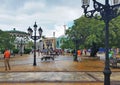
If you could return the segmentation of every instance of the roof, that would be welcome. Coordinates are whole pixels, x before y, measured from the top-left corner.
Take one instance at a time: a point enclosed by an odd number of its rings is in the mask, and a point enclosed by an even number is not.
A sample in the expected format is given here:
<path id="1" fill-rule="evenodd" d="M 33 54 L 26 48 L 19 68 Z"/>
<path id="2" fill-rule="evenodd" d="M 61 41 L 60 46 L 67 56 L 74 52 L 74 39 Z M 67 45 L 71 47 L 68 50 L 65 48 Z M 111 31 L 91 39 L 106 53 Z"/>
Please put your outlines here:
<path id="1" fill-rule="evenodd" d="M 16 30 L 14 27 L 13 30 L 7 31 L 5 32 L 16 33 L 20 33 L 25 34 L 27 33 L 22 31 Z"/>
<path id="2" fill-rule="evenodd" d="M 66 38 L 68 36 L 64 35 L 62 35 L 57 38 Z"/>

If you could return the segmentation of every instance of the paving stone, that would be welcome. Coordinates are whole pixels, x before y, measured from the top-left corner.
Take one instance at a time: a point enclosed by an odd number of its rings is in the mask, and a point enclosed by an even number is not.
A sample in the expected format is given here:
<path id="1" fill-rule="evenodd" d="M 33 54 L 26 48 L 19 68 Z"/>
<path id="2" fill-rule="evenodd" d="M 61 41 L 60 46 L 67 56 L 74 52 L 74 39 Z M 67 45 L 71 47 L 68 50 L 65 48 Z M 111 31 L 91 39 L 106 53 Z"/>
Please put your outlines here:
<path id="1" fill-rule="evenodd" d="M 55 58 L 55 61 L 47 61 L 45 62 L 41 61 L 40 56 L 38 57 L 37 55 L 37 66 L 33 66 L 33 55 L 25 55 L 21 56 L 17 55 L 15 58 L 11 58 L 10 62 L 11 66 L 11 70 L 9 71 L 5 71 L 4 68 L 4 64 L 3 60 L 0 60 L 0 84 L 5 81 L 6 83 L 9 82 L 30 82 L 34 81 L 39 83 L 42 82 L 74 82 L 73 85 L 77 82 L 89 82 L 85 85 L 91 85 L 90 82 L 92 82 L 97 83 L 92 85 L 99 85 L 98 82 L 100 83 L 103 82 L 104 78 L 103 70 L 104 68 L 104 56 L 102 56 L 102 60 L 94 61 L 88 60 L 80 62 L 74 62 L 72 56 L 59 56 Z M 120 80 L 119 74 L 120 76 L 120 69 L 116 68 L 111 68 L 112 73 L 111 76 L 111 82 L 118 84 Z M 76 84 L 79 85 L 83 85 L 85 84 Z M 104 84 L 99 84 L 102 85 Z M 69 85 L 69 83 L 67 84 Z M 50 85 L 52 85 L 51 83 Z"/>
<path id="2" fill-rule="evenodd" d="M 34 80 L 41 81 L 94 81 L 96 80 L 92 78 L 84 72 L 24 72 L 26 73 L 22 72 L 16 72 L 14 73 L 0 73 L 1 77 L 0 75 L 0 81 L 36 81 Z"/>

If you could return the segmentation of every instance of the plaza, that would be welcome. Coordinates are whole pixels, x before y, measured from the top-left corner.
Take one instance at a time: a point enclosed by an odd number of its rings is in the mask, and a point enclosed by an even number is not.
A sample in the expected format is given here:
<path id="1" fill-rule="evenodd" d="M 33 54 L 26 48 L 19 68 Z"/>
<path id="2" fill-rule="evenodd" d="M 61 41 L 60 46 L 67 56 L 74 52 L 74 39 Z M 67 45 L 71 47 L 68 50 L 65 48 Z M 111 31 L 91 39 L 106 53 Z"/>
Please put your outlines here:
<path id="1" fill-rule="evenodd" d="M 120 8 L 119 10 L 120 4 L 120 0 L 74 0 L 76 1 L 70 0 L 57 0 L 59 1 L 51 0 L 53 1 L 45 0 L 36 0 L 38 1 L 30 0 L 1 0 L 1 6 L 0 4 L 1 13 L 0 18 L 1 16 L 0 33 L 0 85 L 120 85 L 120 43 L 119 45 L 120 39 Z M 8 65 L 9 71 L 7 68 Z"/>
<path id="2" fill-rule="evenodd" d="M 80 62 L 77 62 L 73 61 L 73 56 L 69 55 L 62 55 L 56 56 L 54 61 L 52 60 L 45 61 L 41 61 L 41 57 L 43 56 L 38 56 L 36 57 L 37 61 L 37 66 L 33 66 L 33 54 L 24 54 L 23 56 L 17 55 L 13 57 L 12 56 L 10 62 L 11 66 L 11 70 L 5 71 L 4 64 L 3 60 L 1 58 L 0 63 L 0 85 L 38 85 L 76 85 L 103 85 L 104 79 L 103 71 L 104 67 L 104 54 L 102 55 L 101 56 L 100 60 L 84 60 Z M 120 83 L 120 76 L 119 78 L 120 73 L 120 69 L 118 68 L 111 68 L 112 73 L 111 78 L 111 85 L 115 85 Z"/>

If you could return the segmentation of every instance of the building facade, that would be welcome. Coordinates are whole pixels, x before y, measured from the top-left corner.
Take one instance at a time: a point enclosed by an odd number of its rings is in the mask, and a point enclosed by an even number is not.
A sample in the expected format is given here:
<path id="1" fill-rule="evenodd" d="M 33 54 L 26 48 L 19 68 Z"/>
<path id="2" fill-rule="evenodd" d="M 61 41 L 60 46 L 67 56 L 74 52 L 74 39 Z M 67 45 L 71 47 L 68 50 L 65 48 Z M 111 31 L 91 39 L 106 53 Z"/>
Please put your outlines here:
<path id="1" fill-rule="evenodd" d="M 14 40 L 15 48 L 20 50 L 18 51 L 24 53 L 24 49 L 27 48 L 28 36 L 29 36 L 28 33 L 22 31 L 16 30 L 14 27 L 13 30 L 7 31 L 5 32 L 8 32 L 11 36 L 15 37 L 15 42 Z"/>
<path id="2" fill-rule="evenodd" d="M 59 36 L 61 37 L 56 38 L 56 47 L 57 49 L 61 49 L 61 45 L 63 44 L 63 40 L 67 39 L 66 38 L 66 36 L 64 35 Z"/>
<path id="3" fill-rule="evenodd" d="M 56 48 L 56 38 L 54 37 L 47 37 L 43 39 L 42 38 L 43 44 L 43 49 L 45 49 L 49 47 L 53 49 L 54 51 Z"/>

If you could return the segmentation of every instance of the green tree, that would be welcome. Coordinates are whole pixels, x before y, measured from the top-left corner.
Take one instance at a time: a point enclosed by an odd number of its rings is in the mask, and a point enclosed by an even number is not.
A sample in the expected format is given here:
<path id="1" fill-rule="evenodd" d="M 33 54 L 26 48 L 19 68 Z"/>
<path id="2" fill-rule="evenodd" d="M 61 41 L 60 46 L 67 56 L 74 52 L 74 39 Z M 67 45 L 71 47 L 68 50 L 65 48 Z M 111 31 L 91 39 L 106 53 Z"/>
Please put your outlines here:
<path id="1" fill-rule="evenodd" d="M 61 46 L 62 49 L 73 49 L 74 47 L 74 45 L 72 41 L 67 39 L 68 40 L 64 39 L 63 42 L 63 44 Z"/>
<path id="2" fill-rule="evenodd" d="M 109 29 L 109 37 L 110 35 L 109 40 L 110 48 L 115 47 L 119 47 L 120 49 L 120 43 L 119 45 L 120 39 L 120 24 L 119 20 L 120 22 L 120 17 L 118 17 L 114 19 L 110 22 L 109 26 L 110 24 Z"/>
<path id="3" fill-rule="evenodd" d="M 74 23 L 72 27 L 68 27 L 70 28 L 66 31 L 66 35 L 69 37 L 66 37 L 70 40 L 74 40 L 72 41 L 79 40 L 77 41 L 79 46 L 76 47 L 89 48 L 91 47 L 93 42 L 96 43 L 97 46 L 100 47 L 104 47 L 105 45 L 104 46 L 105 36 L 105 23 L 103 21 L 97 20 L 93 18 L 86 18 L 83 16 L 78 19 L 74 20 Z M 120 43 L 119 45 L 120 39 L 120 17 L 118 17 L 114 19 L 109 23 L 109 44 L 110 48 L 114 46 L 115 47 L 120 47 Z M 74 42 L 73 44 L 75 44 Z"/>
<path id="4" fill-rule="evenodd" d="M 35 44 L 31 41 L 29 41 L 27 45 L 30 50 L 34 45 Z"/>
<path id="5" fill-rule="evenodd" d="M 3 50 L 6 48 L 11 49 L 15 48 L 14 47 L 14 43 L 15 37 L 13 37 L 8 33 L 1 30 L 0 31 L 0 49 Z"/>
<path id="6" fill-rule="evenodd" d="M 78 39 L 78 42 L 80 46 L 81 47 L 85 47 L 83 48 L 90 47 L 92 43 L 93 42 L 98 43 L 100 45 L 104 44 L 102 43 L 101 43 L 104 38 L 103 39 L 104 34 L 103 36 L 103 31 L 104 27 L 103 29 L 104 23 L 102 21 L 94 20 L 96 19 L 91 19 L 83 17 L 80 18 L 76 20 L 74 20 L 74 25 L 67 30 L 66 34 L 67 34 L 69 39 L 73 40 L 73 36 L 77 41 Z"/>

